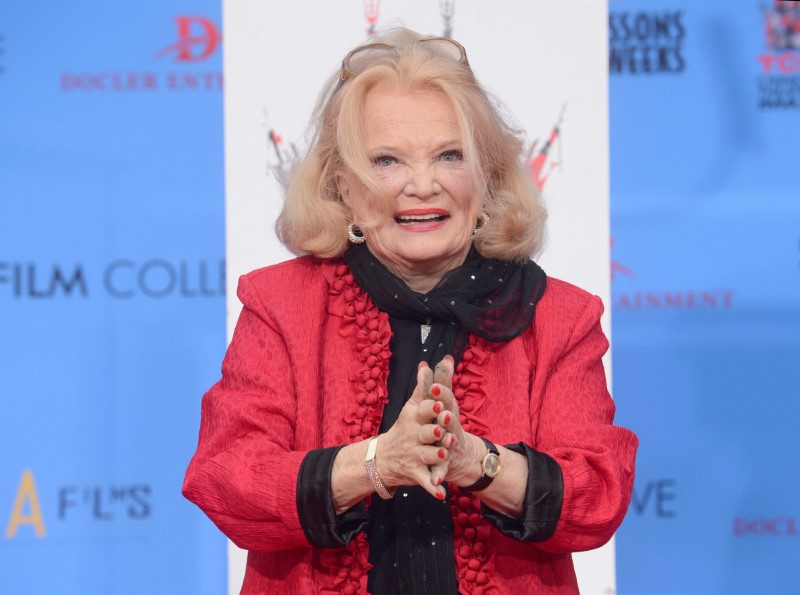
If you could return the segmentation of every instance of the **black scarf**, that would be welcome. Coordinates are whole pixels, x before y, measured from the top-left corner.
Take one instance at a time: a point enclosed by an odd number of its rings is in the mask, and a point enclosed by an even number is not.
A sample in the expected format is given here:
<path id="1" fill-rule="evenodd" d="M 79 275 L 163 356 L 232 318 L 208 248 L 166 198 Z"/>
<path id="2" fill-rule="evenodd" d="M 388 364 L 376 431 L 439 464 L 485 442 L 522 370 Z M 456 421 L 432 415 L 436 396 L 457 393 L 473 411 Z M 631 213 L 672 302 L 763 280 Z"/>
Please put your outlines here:
<path id="1" fill-rule="evenodd" d="M 379 309 L 394 317 L 413 320 L 431 325 L 430 337 L 425 343 L 433 347 L 419 361 L 426 360 L 433 367 L 446 354 L 451 354 L 458 363 L 470 332 L 493 342 L 505 342 L 519 335 L 532 321 L 536 305 L 546 289 L 546 276 L 543 270 L 531 260 L 521 264 L 482 257 L 473 246 L 463 264 L 447 273 L 433 289 L 424 295 L 414 292 L 400 279 L 387 270 L 365 245 L 353 245 L 345 255 L 345 259 L 360 287 L 364 289 Z"/>
<path id="2" fill-rule="evenodd" d="M 546 275 L 532 260 L 522 265 L 483 257 L 472 247 L 463 265 L 451 271 L 427 294 L 416 293 L 384 267 L 363 244 L 354 246 L 345 254 L 345 259 L 360 287 L 365 290 L 378 308 L 388 314 L 392 331 L 390 367 L 388 382 L 389 398 L 384 410 L 380 432 L 385 432 L 395 423 L 403 406 L 415 388 L 417 364 L 424 359 L 432 369 L 446 354 L 452 355 L 456 364 L 461 360 L 470 332 L 493 342 L 507 341 L 519 335 L 532 321 L 537 303 L 546 288 Z M 457 591 L 450 511 L 418 486 L 398 487 L 404 496 L 387 501 L 373 499 L 369 512 L 371 520 L 368 535 L 370 546 L 369 560 L 372 565 L 368 585 L 370 592 L 386 594 L 409 594 L 428 593 L 453 594 Z M 421 340 L 420 327 L 424 323 L 431 327 L 425 342 Z"/>

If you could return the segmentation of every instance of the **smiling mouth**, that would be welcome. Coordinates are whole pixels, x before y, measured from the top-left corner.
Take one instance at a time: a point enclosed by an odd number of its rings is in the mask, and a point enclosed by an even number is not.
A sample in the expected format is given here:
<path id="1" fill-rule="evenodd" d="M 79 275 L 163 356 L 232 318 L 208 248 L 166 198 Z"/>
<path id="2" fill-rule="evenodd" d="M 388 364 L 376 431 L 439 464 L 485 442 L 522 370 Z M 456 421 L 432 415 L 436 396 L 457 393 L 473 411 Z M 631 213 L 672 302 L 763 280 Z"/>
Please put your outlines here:
<path id="1" fill-rule="evenodd" d="M 395 217 L 396 222 L 401 225 L 411 225 L 419 223 L 426 223 L 443 221 L 449 218 L 447 215 L 431 213 L 432 214 L 416 215 L 403 215 Z"/>

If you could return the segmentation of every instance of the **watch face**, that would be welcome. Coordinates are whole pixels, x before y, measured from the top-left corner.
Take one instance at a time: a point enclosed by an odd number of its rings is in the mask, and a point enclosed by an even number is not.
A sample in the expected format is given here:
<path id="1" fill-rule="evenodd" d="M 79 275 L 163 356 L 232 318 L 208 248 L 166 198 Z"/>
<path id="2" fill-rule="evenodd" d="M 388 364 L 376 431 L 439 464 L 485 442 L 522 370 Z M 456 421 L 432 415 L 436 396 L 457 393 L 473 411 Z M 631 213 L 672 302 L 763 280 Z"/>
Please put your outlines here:
<path id="1" fill-rule="evenodd" d="M 484 466 L 485 474 L 492 478 L 496 477 L 499 473 L 501 469 L 501 464 L 498 456 L 493 453 L 489 453 L 485 458 L 483 462 Z"/>

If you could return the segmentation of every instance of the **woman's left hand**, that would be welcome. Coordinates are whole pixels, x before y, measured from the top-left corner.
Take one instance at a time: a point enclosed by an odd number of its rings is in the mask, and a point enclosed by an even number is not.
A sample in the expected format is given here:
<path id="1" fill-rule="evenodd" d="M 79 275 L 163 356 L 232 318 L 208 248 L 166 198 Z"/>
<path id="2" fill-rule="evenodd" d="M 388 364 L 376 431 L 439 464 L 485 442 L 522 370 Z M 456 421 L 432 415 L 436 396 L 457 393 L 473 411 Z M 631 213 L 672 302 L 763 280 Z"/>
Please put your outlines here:
<path id="1" fill-rule="evenodd" d="M 486 447 L 480 438 L 463 430 L 460 423 L 460 417 L 458 405 L 451 388 L 453 372 L 453 358 L 445 357 L 434 369 L 433 383 L 431 387 L 431 398 L 441 402 L 444 407 L 436 422 L 446 430 L 446 434 L 442 437 L 440 444 L 448 449 L 448 456 L 446 461 L 431 467 L 432 479 L 436 484 L 438 478 L 463 486 L 471 485 L 480 477 L 481 471 L 480 462 Z"/>

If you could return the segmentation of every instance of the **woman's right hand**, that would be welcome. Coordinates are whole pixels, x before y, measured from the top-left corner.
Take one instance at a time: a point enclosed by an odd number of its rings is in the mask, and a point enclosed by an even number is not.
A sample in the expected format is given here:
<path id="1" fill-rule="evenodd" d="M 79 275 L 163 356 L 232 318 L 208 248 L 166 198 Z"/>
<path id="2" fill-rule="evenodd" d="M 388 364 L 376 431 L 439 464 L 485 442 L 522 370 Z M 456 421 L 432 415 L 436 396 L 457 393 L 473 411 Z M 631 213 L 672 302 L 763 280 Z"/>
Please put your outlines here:
<path id="1" fill-rule="evenodd" d="M 419 365 L 417 376 L 417 384 L 413 393 L 404 406 L 393 426 L 381 436 L 376 457 L 376 469 L 384 485 L 390 490 L 401 485 L 419 485 L 433 496 L 441 500 L 445 499 L 445 490 L 440 484 L 446 474 L 446 463 L 449 450 L 439 443 L 444 438 L 445 430 L 435 422 L 443 407 L 442 403 L 431 398 L 430 392 L 434 379 L 434 373 L 424 362 Z M 448 375 L 437 364 L 436 382 L 443 384 L 448 381 Z M 450 364 L 449 378 L 452 379 L 452 364 Z"/>

